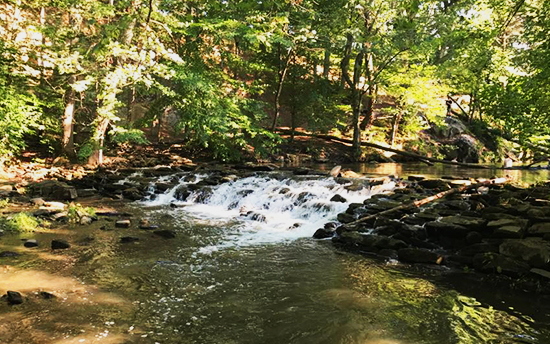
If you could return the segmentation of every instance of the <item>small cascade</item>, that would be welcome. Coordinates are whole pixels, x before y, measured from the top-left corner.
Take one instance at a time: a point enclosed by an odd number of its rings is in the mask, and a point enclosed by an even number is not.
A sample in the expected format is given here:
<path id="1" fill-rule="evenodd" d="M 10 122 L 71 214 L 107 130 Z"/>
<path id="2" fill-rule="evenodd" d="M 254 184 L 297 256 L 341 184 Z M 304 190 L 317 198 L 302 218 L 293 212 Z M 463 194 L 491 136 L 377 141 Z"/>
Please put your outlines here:
<path id="1" fill-rule="evenodd" d="M 374 194 L 389 191 L 395 189 L 395 183 L 392 182 L 370 188 L 365 186 L 351 189 L 351 183 L 343 184 L 339 183 L 333 178 L 303 179 L 273 177 L 267 175 L 247 177 L 207 188 L 209 192 L 205 194 L 204 189 L 197 188 L 184 200 L 178 200 L 175 196 L 178 188 L 191 184 L 196 184 L 207 176 L 201 175 L 191 182 L 182 180 L 178 185 L 153 200 L 144 202 L 144 206 L 179 205 L 173 211 L 182 215 L 191 216 L 204 223 L 227 228 L 226 233 L 231 242 L 238 245 L 245 245 L 278 242 L 312 236 L 316 229 L 322 227 L 325 223 L 336 219 L 337 214 L 345 211 L 350 203 L 360 203 Z M 330 201 L 336 195 L 341 195 L 346 202 Z"/>

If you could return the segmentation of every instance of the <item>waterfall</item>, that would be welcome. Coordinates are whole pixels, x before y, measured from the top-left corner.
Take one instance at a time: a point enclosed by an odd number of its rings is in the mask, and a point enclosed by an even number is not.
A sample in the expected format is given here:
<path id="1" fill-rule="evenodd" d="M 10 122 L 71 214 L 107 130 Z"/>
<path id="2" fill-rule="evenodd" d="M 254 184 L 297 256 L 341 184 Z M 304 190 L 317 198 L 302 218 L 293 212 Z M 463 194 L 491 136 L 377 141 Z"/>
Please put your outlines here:
<path id="1" fill-rule="evenodd" d="M 267 174 L 248 177 L 206 188 L 209 193 L 204 193 L 205 189 L 197 188 L 184 200 L 177 200 L 175 195 L 179 187 L 188 186 L 208 177 L 201 174 L 191 182 L 181 180 L 179 184 L 153 200 L 142 203 L 146 206 L 159 206 L 173 204 L 179 206 L 171 211 L 193 217 L 204 223 L 227 228 L 228 239 L 238 245 L 270 243 L 312 236 L 315 231 L 327 222 L 335 220 L 338 214 L 345 211 L 350 203 L 361 203 L 374 194 L 393 190 L 395 183 L 391 182 L 369 188 L 366 183 L 353 186 L 351 182 L 343 183 L 330 177 L 314 178 L 283 178 Z M 346 202 L 330 201 L 336 195 L 342 196 Z"/>

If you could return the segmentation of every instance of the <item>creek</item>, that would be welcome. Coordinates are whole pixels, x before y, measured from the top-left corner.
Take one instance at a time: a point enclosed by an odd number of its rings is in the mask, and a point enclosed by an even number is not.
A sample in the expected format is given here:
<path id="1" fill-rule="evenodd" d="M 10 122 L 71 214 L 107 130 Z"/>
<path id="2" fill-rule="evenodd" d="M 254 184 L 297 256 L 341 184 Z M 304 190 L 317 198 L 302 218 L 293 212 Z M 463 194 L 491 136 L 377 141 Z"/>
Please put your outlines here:
<path id="1" fill-rule="evenodd" d="M 30 328 L 18 325 L 0 327 L 11 339 L 5 342 L 52 343 L 254 343 L 277 344 L 294 343 L 399 344 L 550 343 L 550 299 L 511 290 L 483 280 L 478 274 L 456 274 L 443 266 L 425 267 L 408 267 L 397 263 L 338 250 L 329 240 L 317 240 L 310 238 L 316 229 L 331 221 L 352 202 L 360 202 L 374 194 L 391 191 L 396 185 L 390 182 L 367 189 L 321 176 L 285 176 L 278 173 L 261 173 L 212 187 L 212 193 L 205 196 L 194 192 L 185 199 L 175 199 L 178 187 L 197 183 L 208 174 L 186 175 L 173 187 L 149 200 L 128 204 L 125 210 L 164 229 L 175 230 L 177 238 L 169 240 L 156 237 L 134 227 L 123 232 L 141 237 L 137 244 L 119 244 L 120 231 L 98 231 L 97 226 L 71 234 L 74 241 L 81 241 L 93 232 L 95 240 L 92 244 L 80 246 L 78 254 L 71 256 L 71 269 L 66 262 L 45 266 L 33 260 L 20 272 L 28 279 L 47 279 L 43 274 L 72 276 L 64 285 L 52 282 L 51 290 L 64 296 L 54 307 L 42 301 L 27 305 L 16 315 L 0 307 L 0 323 L 43 317 Z M 423 174 L 430 176 L 490 177 L 503 171 L 470 170 L 453 167 L 383 164 L 377 167 L 353 166 L 355 170 L 369 176 Z M 519 179 L 529 182 L 548 178 L 548 170 L 533 171 L 510 171 Z M 41 332 L 30 341 L 18 341 L 18 329 Z M 0 288 L 12 287 L 19 279 L 13 276 L 0 282 Z M 6 248 L 15 244 L 19 238 L 7 238 L 2 245 Z M 347 203 L 329 201 L 336 194 L 343 196 Z M 55 234 L 36 234 L 38 240 L 47 240 Z M 75 283 L 74 287 L 64 288 L 68 283 Z"/>

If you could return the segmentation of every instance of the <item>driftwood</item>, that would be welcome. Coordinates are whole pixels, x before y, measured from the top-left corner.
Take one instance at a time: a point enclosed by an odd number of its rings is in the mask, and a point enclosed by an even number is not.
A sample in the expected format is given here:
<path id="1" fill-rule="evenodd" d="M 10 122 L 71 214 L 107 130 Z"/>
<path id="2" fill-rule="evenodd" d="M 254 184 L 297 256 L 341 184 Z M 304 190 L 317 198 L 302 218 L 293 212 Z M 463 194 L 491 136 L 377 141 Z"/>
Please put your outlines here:
<path id="1" fill-rule="evenodd" d="M 420 200 L 415 201 L 411 203 L 405 204 L 374 214 L 364 217 L 352 222 L 344 224 L 347 226 L 353 226 L 358 224 L 364 222 L 377 218 L 377 217 L 393 213 L 400 210 L 405 210 L 413 208 L 416 208 L 431 202 L 448 196 L 457 193 L 459 193 L 471 188 L 477 188 L 481 186 L 495 184 L 502 184 L 507 182 L 510 180 L 507 178 L 495 178 L 497 179 L 488 180 L 481 182 L 469 185 L 465 185 L 458 188 L 454 188 Z"/>

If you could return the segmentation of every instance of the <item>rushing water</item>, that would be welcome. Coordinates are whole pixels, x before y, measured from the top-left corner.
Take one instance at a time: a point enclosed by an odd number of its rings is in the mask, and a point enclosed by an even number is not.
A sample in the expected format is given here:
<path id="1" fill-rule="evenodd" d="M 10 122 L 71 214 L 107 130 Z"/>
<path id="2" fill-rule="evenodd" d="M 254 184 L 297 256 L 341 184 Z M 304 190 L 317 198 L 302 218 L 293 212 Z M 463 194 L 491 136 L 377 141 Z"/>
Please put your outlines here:
<path id="1" fill-rule="evenodd" d="M 329 241 L 310 239 L 315 230 L 334 218 L 352 202 L 360 202 L 374 194 L 387 192 L 396 186 L 391 182 L 374 188 L 339 183 L 330 177 L 283 177 L 279 174 L 260 174 L 213 187 L 213 192 L 208 199 L 192 193 L 185 201 L 174 198 L 178 186 L 195 183 L 208 175 L 183 176 L 177 186 L 147 201 L 133 203 L 128 210 L 166 229 L 176 230 L 177 239 L 165 240 L 134 228 L 122 232 L 89 230 L 96 236 L 95 242 L 82 248 L 74 265 L 75 284 L 66 290 L 60 285 L 55 288 L 72 307 L 28 306 L 16 314 L 0 309 L 0 335 L 8 313 L 15 321 L 42 317 L 46 308 L 50 315 L 24 331 L 6 330 L 12 343 L 233 343 L 300 344 L 315 343 L 400 344 L 550 343 L 550 300 L 497 288 L 482 282 L 477 275 L 455 277 L 443 267 L 417 270 L 404 268 L 396 262 L 387 262 L 336 250 Z M 136 244 L 124 245 L 117 242 L 122 234 L 139 236 L 142 240 Z M 374 174 L 408 174 L 404 170 L 389 172 L 362 170 Z M 335 193 L 344 196 L 348 203 L 330 202 Z M 17 282 L 13 278 L 0 283 L 0 289 Z M 77 241 L 90 233 L 72 233 Z M 439 174 L 465 175 L 456 170 Z M 63 275 L 61 262 L 54 272 Z M 25 333 L 33 331 L 45 334 L 29 336 Z"/>

